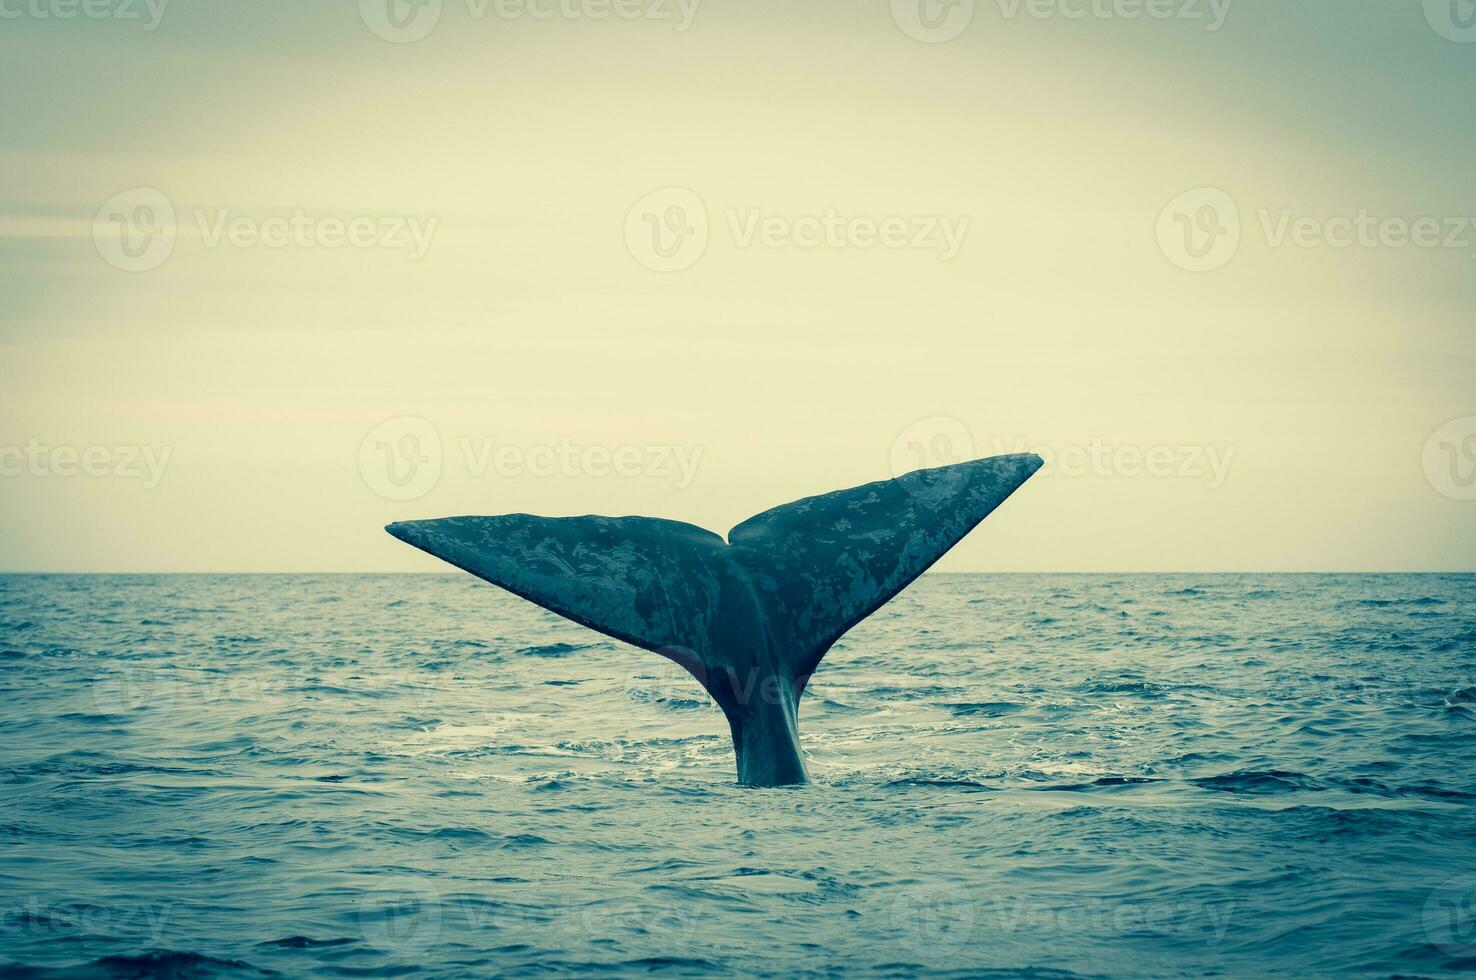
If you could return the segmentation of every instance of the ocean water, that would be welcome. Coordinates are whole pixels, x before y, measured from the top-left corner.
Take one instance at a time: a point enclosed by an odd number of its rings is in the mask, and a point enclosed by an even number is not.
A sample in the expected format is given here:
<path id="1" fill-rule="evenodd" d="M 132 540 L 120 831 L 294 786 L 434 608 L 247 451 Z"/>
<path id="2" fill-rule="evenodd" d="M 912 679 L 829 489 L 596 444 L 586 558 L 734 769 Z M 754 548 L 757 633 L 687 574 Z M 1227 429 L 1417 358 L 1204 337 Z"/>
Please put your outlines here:
<path id="1" fill-rule="evenodd" d="M 8 976 L 449 977 L 498 974 L 1168 976 L 1434 975 L 1476 969 L 1476 578 L 1469 576 L 927 576 L 851 633 L 826 658 L 802 704 L 801 727 L 814 785 L 761 791 L 736 787 L 725 720 L 677 666 L 589 632 L 467 576 L 0 576 L 0 972 Z"/>

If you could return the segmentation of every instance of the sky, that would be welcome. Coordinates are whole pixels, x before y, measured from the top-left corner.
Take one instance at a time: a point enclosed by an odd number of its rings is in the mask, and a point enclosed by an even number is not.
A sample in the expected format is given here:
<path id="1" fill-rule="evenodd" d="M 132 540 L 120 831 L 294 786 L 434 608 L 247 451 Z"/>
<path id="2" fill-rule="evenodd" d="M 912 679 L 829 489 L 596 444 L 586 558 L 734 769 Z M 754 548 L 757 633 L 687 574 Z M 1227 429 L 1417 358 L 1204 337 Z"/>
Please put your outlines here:
<path id="1" fill-rule="evenodd" d="M 1467 0 L 856 0 L 339 0 L 309 5 L 277 0 L 0 0 L 0 571 L 413 571 L 445 568 L 382 533 L 386 522 L 464 514 L 646 514 L 718 530 L 781 502 L 967 458 L 1037 450 L 1048 465 L 937 567 L 954 571 L 1472 571 L 1476 552 L 1476 192 L 1476 7 Z"/>

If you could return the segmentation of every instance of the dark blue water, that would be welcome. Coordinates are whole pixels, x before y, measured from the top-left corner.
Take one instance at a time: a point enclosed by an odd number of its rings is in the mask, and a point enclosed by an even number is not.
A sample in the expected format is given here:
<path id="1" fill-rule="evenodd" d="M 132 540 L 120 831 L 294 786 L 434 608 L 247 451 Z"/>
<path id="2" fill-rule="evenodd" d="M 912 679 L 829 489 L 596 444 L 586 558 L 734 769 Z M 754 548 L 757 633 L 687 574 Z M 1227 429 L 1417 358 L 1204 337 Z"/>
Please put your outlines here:
<path id="1" fill-rule="evenodd" d="M 928 576 L 843 640 L 814 678 L 800 718 L 814 786 L 771 790 L 738 789 L 724 719 L 677 666 L 602 638 L 462 575 L 444 576 L 0 577 L 0 964 L 18 976 L 449 976 L 544 973 L 789 974 L 1222 975 L 1430 974 L 1476 969 L 1476 578 L 1468 576 Z"/>

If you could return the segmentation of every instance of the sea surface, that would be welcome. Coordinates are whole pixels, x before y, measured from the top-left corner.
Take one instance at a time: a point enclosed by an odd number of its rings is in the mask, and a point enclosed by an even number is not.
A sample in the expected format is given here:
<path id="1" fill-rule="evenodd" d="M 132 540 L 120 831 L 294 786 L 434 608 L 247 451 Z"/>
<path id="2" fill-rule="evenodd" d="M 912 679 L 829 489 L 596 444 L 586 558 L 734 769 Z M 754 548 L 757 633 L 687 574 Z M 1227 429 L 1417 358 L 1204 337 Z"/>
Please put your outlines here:
<path id="1" fill-rule="evenodd" d="M 576 626 L 465 576 L 0 576 L 0 973 L 8 977 L 303 977 L 597 975 L 1393 976 L 1476 972 L 1476 579 L 1470 576 L 928 575 L 842 640 L 823 663 L 802 703 L 801 729 L 814 785 L 764 791 L 737 787 L 725 719 L 678 666 Z"/>

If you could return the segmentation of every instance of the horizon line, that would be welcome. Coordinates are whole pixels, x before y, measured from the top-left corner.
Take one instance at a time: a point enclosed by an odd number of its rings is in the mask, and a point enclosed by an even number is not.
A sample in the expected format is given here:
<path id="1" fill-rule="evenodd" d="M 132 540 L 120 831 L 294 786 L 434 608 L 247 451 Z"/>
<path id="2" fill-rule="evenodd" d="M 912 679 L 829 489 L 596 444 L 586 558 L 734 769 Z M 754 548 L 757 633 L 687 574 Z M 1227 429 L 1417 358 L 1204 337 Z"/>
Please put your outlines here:
<path id="1" fill-rule="evenodd" d="M 1146 570 L 1131 571 L 1117 570 L 1019 570 L 927 571 L 922 576 L 1036 575 L 1125 576 L 1176 575 L 1190 576 L 1277 575 L 1322 576 L 1345 575 L 1369 576 L 1380 575 L 1476 575 L 1476 570 L 1406 570 Z M 341 570 L 219 571 L 106 571 L 0 570 L 0 577 L 41 576 L 363 576 L 423 576 L 466 577 L 467 573 L 456 568 L 445 571 L 345 571 Z M 473 580 L 484 581 L 472 575 Z"/>

